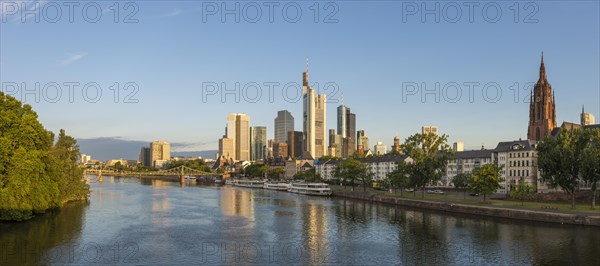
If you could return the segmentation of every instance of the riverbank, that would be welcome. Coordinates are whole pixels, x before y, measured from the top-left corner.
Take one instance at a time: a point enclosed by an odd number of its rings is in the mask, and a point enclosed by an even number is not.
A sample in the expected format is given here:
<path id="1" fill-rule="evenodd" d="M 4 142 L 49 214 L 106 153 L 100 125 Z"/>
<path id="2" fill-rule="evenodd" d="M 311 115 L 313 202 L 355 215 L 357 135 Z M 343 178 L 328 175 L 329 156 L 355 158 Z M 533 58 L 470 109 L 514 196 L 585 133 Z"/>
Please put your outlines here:
<path id="1" fill-rule="evenodd" d="M 480 215 L 495 217 L 533 221 L 577 225 L 596 226 L 600 227 L 600 213 L 588 213 L 564 211 L 565 210 L 538 210 L 526 208 L 502 206 L 503 207 L 480 204 L 472 204 L 462 203 L 444 200 L 423 199 L 402 197 L 391 195 L 385 195 L 369 192 L 362 192 L 362 188 L 356 188 L 357 191 L 349 191 L 339 188 L 333 188 L 333 196 L 396 205 L 418 208 L 465 214 Z"/>

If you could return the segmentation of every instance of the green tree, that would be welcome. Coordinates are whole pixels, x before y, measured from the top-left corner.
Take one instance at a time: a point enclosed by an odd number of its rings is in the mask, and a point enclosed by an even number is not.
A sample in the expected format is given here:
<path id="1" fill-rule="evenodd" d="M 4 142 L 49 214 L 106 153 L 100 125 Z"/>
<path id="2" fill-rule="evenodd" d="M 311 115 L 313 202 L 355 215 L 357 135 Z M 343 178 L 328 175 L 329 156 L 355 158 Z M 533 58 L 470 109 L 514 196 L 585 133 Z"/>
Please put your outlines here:
<path id="1" fill-rule="evenodd" d="M 480 193 L 484 195 L 484 203 L 486 200 L 486 196 L 492 193 L 502 186 L 498 185 L 501 181 L 500 177 L 500 173 L 502 168 L 494 164 L 486 164 L 480 167 L 476 167 L 472 172 L 472 179 L 471 184 L 469 190 L 475 193 Z"/>
<path id="2" fill-rule="evenodd" d="M 366 191 L 366 187 L 372 180 L 372 175 L 365 164 L 360 161 L 352 159 L 349 159 L 339 162 L 334 172 L 334 176 L 342 181 L 342 182 L 351 184 L 353 189 L 356 184 L 362 184 L 365 192 Z"/>
<path id="3" fill-rule="evenodd" d="M 424 197 L 425 186 L 439 181 L 444 174 L 447 162 L 453 155 L 453 151 L 447 143 L 448 135 L 437 136 L 437 134 L 429 133 L 427 134 L 416 134 L 407 138 L 402 146 L 402 150 L 414 161 L 410 164 L 408 164 L 407 169 L 411 178 L 411 182 L 414 186 L 422 188 L 422 197 Z"/>
<path id="4" fill-rule="evenodd" d="M 472 176 L 471 173 L 460 173 L 453 177 L 452 182 L 452 183 L 457 190 L 463 190 L 463 197 L 466 198 L 466 192 L 470 185 L 472 180 Z"/>
<path id="5" fill-rule="evenodd" d="M 61 207 L 64 202 L 87 197 L 89 193 L 89 188 L 83 180 L 83 172 L 75 163 L 79 155 L 79 149 L 74 138 L 67 136 L 62 129 L 57 142 L 53 144 L 54 134 L 44 129 L 37 119 L 37 115 L 29 105 L 23 105 L 13 97 L 0 92 L 0 220 L 23 220 L 31 218 L 35 213 L 39 213 L 51 208 Z"/>
<path id="6" fill-rule="evenodd" d="M 583 153 L 581 170 L 582 174 L 583 180 L 586 181 L 591 188 L 592 197 L 591 208 L 595 210 L 595 202 L 598 182 L 600 181 L 600 129 L 594 129 L 592 130 L 585 130 L 588 132 L 585 133 L 588 143 L 585 147 Z"/>
<path id="7" fill-rule="evenodd" d="M 273 167 L 268 170 L 268 175 L 269 179 L 275 180 L 279 180 L 282 179 L 284 172 L 285 174 L 285 169 L 282 167 Z"/>
<path id="8" fill-rule="evenodd" d="M 408 170 L 408 165 L 403 161 L 397 163 L 397 168 L 393 171 L 388 174 L 388 178 L 390 181 L 390 186 L 395 190 L 399 188 L 401 192 L 401 196 L 403 196 L 404 189 L 409 187 L 410 185 L 410 178 Z"/>
<path id="9" fill-rule="evenodd" d="M 533 198 L 536 192 L 536 188 L 533 186 L 521 180 L 514 189 L 510 192 L 512 197 L 521 201 L 521 205 L 524 205 L 524 200 L 529 200 Z"/>
<path id="10" fill-rule="evenodd" d="M 293 178 L 296 180 L 303 180 L 306 182 L 321 182 L 323 181 L 320 175 L 318 174 L 316 174 L 316 172 L 315 168 L 311 168 L 311 169 L 303 171 L 300 171 L 295 174 Z"/>
<path id="11" fill-rule="evenodd" d="M 536 149 L 538 153 L 538 167 L 543 181 L 553 188 L 559 187 L 564 191 L 571 196 L 571 207 L 575 210 L 575 194 L 580 177 L 580 171 L 584 147 L 585 147 L 587 142 L 582 135 L 582 131 L 578 129 L 573 130 L 561 129 L 556 137 L 548 136 L 538 145 Z"/>

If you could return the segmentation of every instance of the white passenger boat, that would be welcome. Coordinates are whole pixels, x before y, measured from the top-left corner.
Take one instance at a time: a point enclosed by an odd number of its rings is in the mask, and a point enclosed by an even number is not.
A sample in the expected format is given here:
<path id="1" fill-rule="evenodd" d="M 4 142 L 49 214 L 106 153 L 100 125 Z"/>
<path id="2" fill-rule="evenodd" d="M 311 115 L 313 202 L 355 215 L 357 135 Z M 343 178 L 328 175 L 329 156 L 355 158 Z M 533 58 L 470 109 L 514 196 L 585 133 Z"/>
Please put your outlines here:
<path id="1" fill-rule="evenodd" d="M 254 180 L 236 180 L 238 181 L 233 184 L 235 186 L 253 188 L 263 188 L 264 184 L 264 181 Z"/>
<path id="2" fill-rule="evenodd" d="M 289 188 L 288 191 L 294 193 L 310 195 L 313 195 L 328 196 L 332 194 L 331 188 L 326 184 L 324 183 L 292 183 Z"/>
<path id="3" fill-rule="evenodd" d="M 225 179 L 225 184 L 228 185 L 235 185 L 237 182 L 237 180 L 233 179 L 228 178 L 230 179 Z"/>
<path id="4" fill-rule="evenodd" d="M 289 183 L 281 182 L 265 182 L 264 184 L 264 188 L 266 189 L 275 190 L 286 191 L 290 188 L 290 184 Z"/>

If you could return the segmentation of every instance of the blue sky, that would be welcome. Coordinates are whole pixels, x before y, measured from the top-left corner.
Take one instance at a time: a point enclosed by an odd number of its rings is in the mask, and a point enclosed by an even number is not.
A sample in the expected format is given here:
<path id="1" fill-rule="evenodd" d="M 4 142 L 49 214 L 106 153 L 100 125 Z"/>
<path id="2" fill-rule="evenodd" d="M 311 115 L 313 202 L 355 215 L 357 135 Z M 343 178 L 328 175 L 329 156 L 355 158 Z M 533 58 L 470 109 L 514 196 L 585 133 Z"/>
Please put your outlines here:
<path id="1" fill-rule="evenodd" d="M 218 138 L 223 134 L 227 112 L 249 113 L 252 126 L 267 126 L 269 138 L 273 137 L 273 120 L 278 110 L 287 109 L 293 113 L 297 130 L 301 130 L 301 101 L 287 102 L 282 95 L 282 85 L 293 81 L 299 85 L 307 56 L 311 82 L 338 84 L 339 92 L 329 98 L 326 127 L 336 128 L 336 107 L 343 91 L 344 102 L 357 116 L 357 129 L 365 129 L 372 142 L 381 141 L 390 145 L 395 134 L 403 138 L 419 131 L 422 125 L 437 125 L 442 133 L 450 134 L 450 142 L 464 141 L 467 149 L 493 148 L 498 142 L 526 137 L 528 120 L 527 83 L 538 79 L 540 53 L 544 51 L 547 76 L 556 93 L 557 122 L 578 121 L 581 105 L 600 119 L 600 19 L 598 1 L 572 1 L 518 2 L 519 14 L 515 17 L 515 2 L 480 2 L 474 8 L 473 21 L 469 23 L 468 8 L 463 2 L 425 2 L 429 10 L 439 3 L 441 12 L 439 24 L 431 14 L 421 21 L 422 2 L 369 1 L 319 2 L 318 23 L 314 22 L 315 1 L 300 1 L 288 6 L 288 17 L 282 16 L 283 1 L 274 7 L 273 21 L 269 22 L 267 2 L 206 2 L 192 1 L 134 1 L 131 7 L 119 1 L 115 24 L 114 1 L 98 1 L 104 12 L 96 23 L 91 23 L 96 6 L 88 6 L 88 17 L 82 16 L 82 8 L 87 2 L 75 7 L 71 23 L 68 17 L 69 9 L 60 2 L 41 2 L 40 23 L 34 22 L 35 16 L 13 11 L 7 2 L 3 0 L 0 48 L 0 59 L 2 90 L 14 94 L 32 105 L 47 128 L 54 131 L 64 128 L 76 138 L 117 137 L 129 140 L 162 140 L 190 144 L 180 150 L 216 150 Z M 202 98 L 203 84 L 224 83 L 228 89 L 234 89 L 236 81 L 243 85 L 261 84 L 262 97 L 255 103 L 244 101 L 242 95 L 239 103 L 229 94 L 223 103 L 219 94 Z M 33 93 L 22 98 L 23 85 L 33 91 L 36 82 L 48 87 L 48 100 L 56 96 L 49 86 L 54 82 L 61 84 L 62 95 L 57 102 L 48 102 L 39 91 L 40 102 L 35 102 Z M 419 94 L 402 96 L 408 84 L 424 84 L 428 90 L 435 90 L 435 84 L 440 83 L 440 103 L 435 103 L 435 93 L 425 95 L 424 102 Z M 92 82 L 99 84 L 102 94 L 97 103 L 84 101 L 81 86 Z M 494 102 L 484 100 L 482 89 L 486 84 L 499 86 L 502 96 Z M 242 14 L 238 24 L 233 15 L 226 15 L 222 22 L 221 3 L 232 9 L 238 3 Z M 126 103 L 124 97 L 133 90 L 122 89 L 127 82 L 137 83 L 136 103 Z M 71 104 L 65 82 L 79 82 Z M 271 102 L 264 83 L 279 82 Z M 453 102 L 444 99 L 443 92 L 451 100 L 457 97 L 452 84 L 461 85 L 462 96 Z M 478 83 L 471 103 L 465 83 Z M 63 15 L 54 24 L 50 22 L 58 5 Z M 295 23 L 286 21 L 294 18 L 294 7 L 300 7 L 302 14 Z M 260 7 L 262 14 L 256 23 L 249 23 L 255 16 L 256 5 Z M 114 83 L 119 83 L 119 99 L 114 103 Z M 495 87 L 488 87 L 488 98 L 495 99 Z M 463 14 L 452 24 L 457 5 Z M 255 97 L 255 89 L 244 90 L 250 99 Z M 493 24 L 496 6 L 503 12 Z M 519 88 L 519 102 L 514 102 L 516 83 Z M 215 15 L 208 15 L 215 3 L 219 9 Z M 419 8 L 412 16 L 405 13 L 415 6 Z M 487 4 L 488 16 L 483 15 L 483 6 Z M 288 93 L 292 99 L 296 90 L 292 88 Z M 10 84 L 19 84 L 17 93 Z M 20 20 L 22 15 L 27 17 L 25 24 Z"/>

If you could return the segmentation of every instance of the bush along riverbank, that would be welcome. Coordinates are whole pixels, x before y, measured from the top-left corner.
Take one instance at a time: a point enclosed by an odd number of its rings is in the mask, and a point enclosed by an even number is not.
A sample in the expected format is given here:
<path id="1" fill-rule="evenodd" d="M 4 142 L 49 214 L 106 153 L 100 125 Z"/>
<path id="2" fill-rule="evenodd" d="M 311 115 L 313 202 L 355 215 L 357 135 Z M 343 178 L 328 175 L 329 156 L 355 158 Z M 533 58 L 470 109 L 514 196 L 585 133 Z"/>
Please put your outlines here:
<path id="1" fill-rule="evenodd" d="M 583 212 L 560 210 L 552 207 L 544 208 L 544 203 L 537 203 L 541 207 L 537 209 L 515 206 L 497 206 L 490 204 L 473 204 L 450 200 L 447 198 L 435 198 L 403 197 L 392 194 L 380 193 L 372 191 L 362 192 L 362 189 L 357 189 L 353 191 L 341 188 L 333 188 L 333 196 L 396 205 L 414 208 L 426 209 L 457 213 L 514 219 L 533 221 L 565 224 L 595 226 L 600 226 L 600 212 Z"/>
<path id="2" fill-rule="evenodd" d="M 86 200 L 89 196 L 89 187 L 83 179 L 83 172 L 76 163 L 80 155 L 78 146 L 74 138 L 66 135 L 64 130 L 61 130 L 55 143 L 55 134 L 48 131 L 39 123 L 37 115 L 30 106 L 0 92 L 0 220 L 19 221 L 32 218 L 36 213 L 42 213 L 49 209 L 60 208 L 68 201 Z"/>

